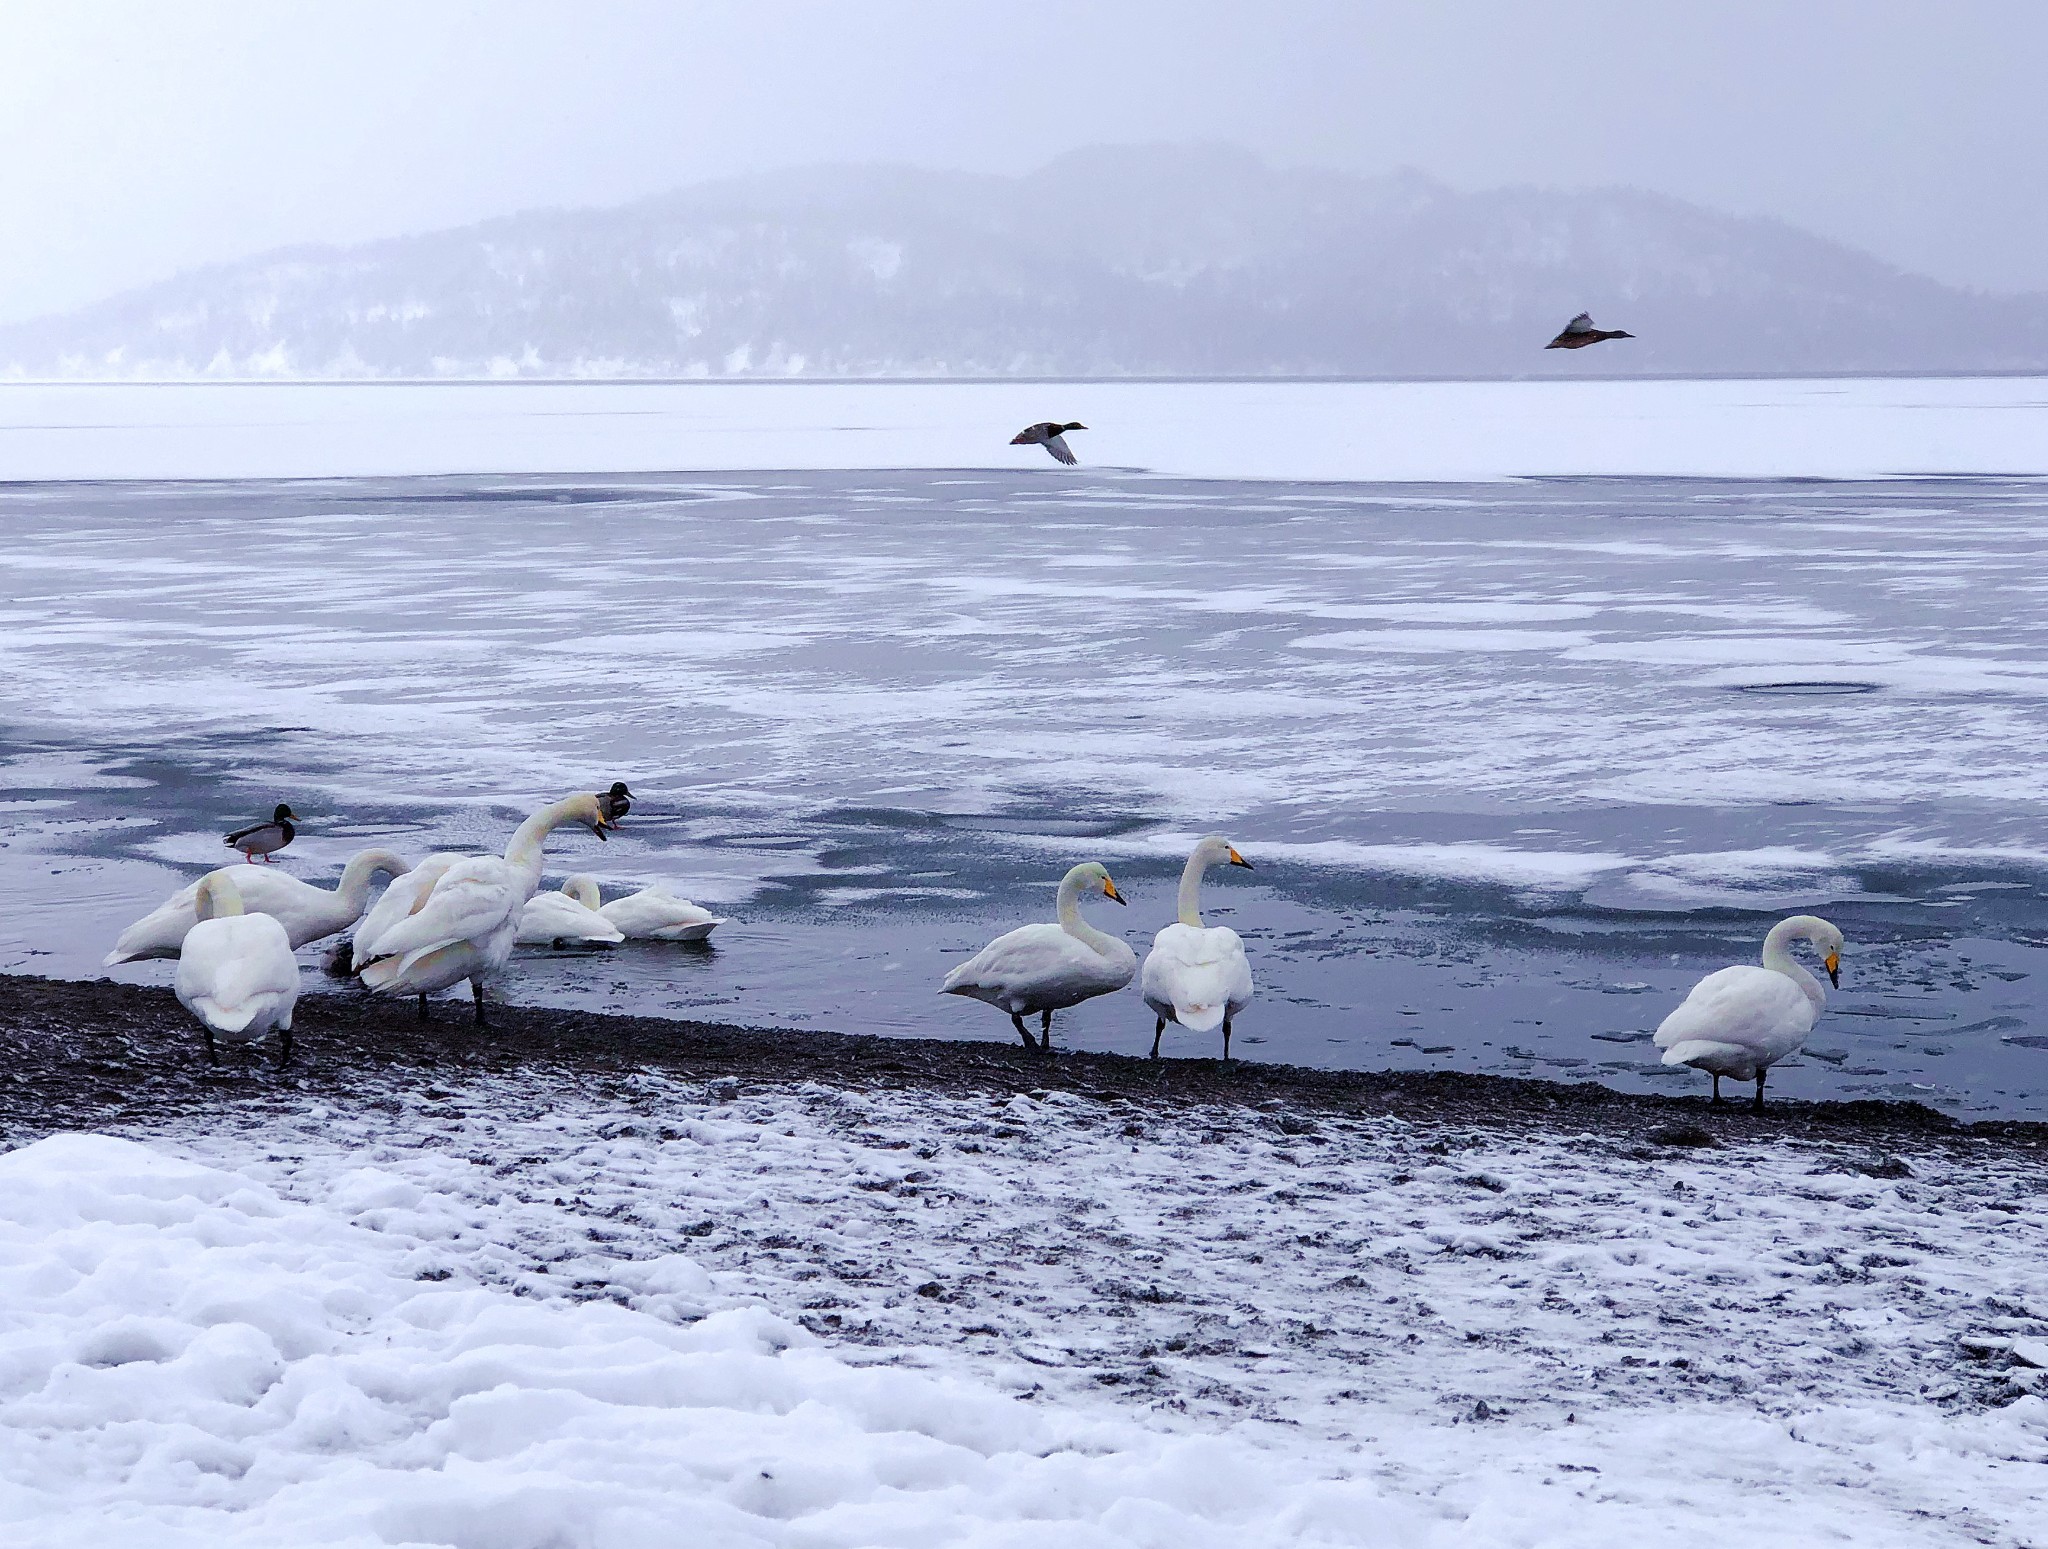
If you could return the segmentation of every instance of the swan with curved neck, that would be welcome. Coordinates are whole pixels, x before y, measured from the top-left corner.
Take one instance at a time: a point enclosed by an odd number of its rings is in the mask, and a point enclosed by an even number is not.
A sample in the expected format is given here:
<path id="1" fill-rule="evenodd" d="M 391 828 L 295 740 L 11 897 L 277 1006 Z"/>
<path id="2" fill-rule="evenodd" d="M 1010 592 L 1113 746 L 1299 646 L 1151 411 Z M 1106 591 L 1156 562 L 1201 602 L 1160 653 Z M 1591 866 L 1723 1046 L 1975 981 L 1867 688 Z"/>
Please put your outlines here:
<path id="1" fill-rule="evenodd" d="M 429 993 L 465 980 L 470 983 L 477 1026 L 485 1026 L 484 987 L 505 965 L 515 942 L 524 908 L 538 887 L 545 841 L 555 828 L 573 822 L 589 828 L 602 840 L 611 824 L 597 795 L 574 795 L 541 808 L 519 825 L 501 856 L 454 860 L 427 888 L 411 899 L 408 912 L 364 941 L 359 932 L 355 972 L 368 988 L 383 994 L 420 996 L 420 1014 L 425 1019 Z"/>
<path id="2" fill-rule="evenodd" d="M 1654 1039 L 1666 1065 L 1689 1065 L 1713 1076 L 1712 1103 L 1721 1104 L 1720 1082 L 1723 1077 L 1755 1081 L 1754 1109 L 1762 1110 L 1767 1068 L 1802 1047 L 1827 997 L 1820 981 L 1790 954 L 1793 942 L 1806 942 L 1820 954 L 1831 985 L 1838 986 L 1843 933 L 1831 923 L 1814 915 L 1795 915 L 1777 923 L 1765 937 L 1760 966 L 1736 965 L 1705 976 L 1659 1027 Z"/>
<path id="3" fill-rule="evenodd" d="M 373 879 L 380 873 L 400 878 L 411 869 L 410 864 L 391 850 L 377 848 L 363 850 L 349 860 L 335 889 L 329 890 L 303 881 L 281 870 L 234 868 L 238 893 L 246 913 L 271 915 L 283 924 L 295 949 L 347 929 L 363 916 Z M 104 967 L 144 958 L 177 956 L 189 931 L 199 918 L 196 901 L 203 879 L 180 890 L 157 909 L 125 929 L 104 961 Z"/>
<path id="4" fill-rule="evenodd" d="M 1049 1053 L 1052 1012 L 1125 987 L 1133 978 L 1138 963 L 1134 951 L 1122 939 L 1091 926 L 1079 913 L 1083 896 L 1103 896 L 1121 904 L 1125 901 L 1105 868 L 1091 861 L 1073 867 L 1062 880 L 1057 894 L 1056 923 L 1027 925 L 1000 936 L 946 976 L 940 992 L 977 998 L 1008 1013 L 1025 1046 Z M 1036 1044 L 1021 1018 L 1035 1013 L 1041 1017 L 1041 1031 Z"/>
<path id="5" fill-rule="evenodd" d="M 625 941 L 626 935 L 598 910 L 602 898 L 595 878 L 580 873 L 565 880 L 558 891 L 536 892 L 523 908 L 516 943 L 558 947 L 612 945 Z"/>
<path id="6" fill-rule="evenodd" d="M 726 920 L 656 884 L 598 907 L 600 913 L 629 939 L 686 942 L 704 940 Z"/>
<path id="7" fill-rule="evenodd" d="M 1141 992 L 1155 1015 L 1155 1037 L 1150 1057 L 1158 1059 L 1162 1035 L 1169 1022 L 1198 1033 L 1222 1027 L 1224 1061 L 1228 1061 L 1234 1018 L 1254 996 L 1253 978 L 1240 936 L 1228 927 L 1205 927 L 1199 910 L 1202 880 L 1211 866 L 1225 864 L 1250 869 L 1250 863 L 1222 836 L 1210 835 L 1197 842 L 1185 865 L 1179 886 L 1177 922 L 1160 930 L 1144 963 Z"/>
<path id="8" fill-rule="evenodd" d="M 202 879 L 195 887 L 196 922 L 185 936 L 173 987 L 178 999 L 205 1029 L 209 1059 L 217 1057 L 216 1034 L 253 1043 L 275 1028 L 280 1036 L 280 1064 L 290 1060 L 292 1016 L 299 988 L 298 965 L 284 926 L 271 915 L 245 913 L 241 893 L 227 872 L 216 872 Z"/>

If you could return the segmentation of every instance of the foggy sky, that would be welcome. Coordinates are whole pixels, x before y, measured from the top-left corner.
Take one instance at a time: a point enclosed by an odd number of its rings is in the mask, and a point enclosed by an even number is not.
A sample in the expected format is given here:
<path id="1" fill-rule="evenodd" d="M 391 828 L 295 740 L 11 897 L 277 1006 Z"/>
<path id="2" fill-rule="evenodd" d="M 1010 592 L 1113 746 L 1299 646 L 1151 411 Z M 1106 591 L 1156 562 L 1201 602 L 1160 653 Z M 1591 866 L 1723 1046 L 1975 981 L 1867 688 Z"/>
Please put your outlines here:
<path id="1" fill-rule="evenodd" d="M 2040 0 L 1404 0 L 1029 0 L 670 0 L 666 3 L 494 0 L 207 3 L 203 0 L 4 0 L 0 10 L 0 321 L 61 309 L 194 265 L 303 241 L 350 242 L 446 226 L 533 206 L 611 204 L 707 177 L 811 162 L 883 160 L 1016 173 L 1080 145 L 1140 141 L 1229 141 L 1284 161 L 1376 173 L 1413 166 L 1459 186 L 1634 184 L 1737 213 L 1775 216 L 1955 284 L 2048 291 L 2047 5 Z"/>

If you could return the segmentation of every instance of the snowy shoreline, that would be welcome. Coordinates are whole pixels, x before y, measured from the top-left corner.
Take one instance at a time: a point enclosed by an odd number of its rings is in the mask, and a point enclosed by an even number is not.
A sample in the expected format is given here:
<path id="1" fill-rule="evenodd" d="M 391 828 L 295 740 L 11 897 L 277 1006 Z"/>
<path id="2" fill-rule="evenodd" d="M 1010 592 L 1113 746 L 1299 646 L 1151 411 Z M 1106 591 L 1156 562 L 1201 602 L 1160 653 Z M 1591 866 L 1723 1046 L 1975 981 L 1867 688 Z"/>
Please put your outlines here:
<path id="1" fill-rule="evenodd" d="M 2 1120 L 15 1140 L 51 1068 L 76 1064 L 105 1116 L 0 1156 L 0 1428 L 18 1445 L 0 1471 L 0 1514 L 48 1543 L 563 1543 L 627 1549 L 687 1530 L 717 1544 L 1573 1545 L 1856 1542 L 2038 1545 L 2037 1504 L 2048 1481 L 2048 1372 L 2023 1360 L 2048 1333 L 2048 1212 L 2038 1126 L 1866 1128 L 1817 1104 L 1730 1125 L 1722 1145 L 1659 1144 L 1649 1122 L 1703 1106 L 1494 1079 L 1470 1088 L 1497 1105 L 1366 1102 L 1367 1080 L 1243 1067 L 1232 1098 L 1195 1062 L 1166 1061 L 1149 1097 L 1115 1088 L 1116 1059 L 937 1045 L 967 1079 L 935 1084 L 900 1043 L 689 1028 L 654 1058 L 647 1021 L 510 1009 L 488 1049 L 458 1022 L 408 1030 L 418 1061 L 316 1034 L 299 1069 L 194 1068 L 188 1101 L 166 1101 L 192 1041 L 152 991 L 9 980 L 0 1025 L 16 1057 Z M 857 1083 L 836 1058 L 802 1059 L 834 1042 L 878 1067 Z M 748 1040 L 768 1080 L 721 1073 Z"/>

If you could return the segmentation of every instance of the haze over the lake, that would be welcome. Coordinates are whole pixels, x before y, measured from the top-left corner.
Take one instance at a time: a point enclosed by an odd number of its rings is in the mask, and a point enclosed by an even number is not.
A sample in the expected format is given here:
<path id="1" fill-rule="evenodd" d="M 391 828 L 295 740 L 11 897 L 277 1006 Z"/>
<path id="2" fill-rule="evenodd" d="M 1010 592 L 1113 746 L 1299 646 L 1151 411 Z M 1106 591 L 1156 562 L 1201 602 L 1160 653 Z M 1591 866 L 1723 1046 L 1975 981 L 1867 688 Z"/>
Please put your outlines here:
<path id="1" fill-rule="evenodd" d="M 936 3 L 624 4 L 580 8 L 522 3 L 372 4 L 91 3 L 0 11 L 0 196 L 14 239 L 0 247 L 0 322 L 64 311 L 187 268 L 305 242 L 344 244 L 441 228 L 536 207 L 613 205 L 710 178 L 827 162 L 888 162 L 1014 175 L 1093 144 L 1219 142 L 1257 151 L 1275 163 L 1378 175 L 1409 167 L 1464 191 L 1520 183 L 1574 190 L 1624 184 L 1737 215 L 1773 217 L 1952 286 L 2048 291 L 2048 203 L 2034 196 L 2048 140 L 2048 100 L 2036 78 L 2048 44 L 2048 10 L 2023 0 L 1944 7 L 1908 0 L 1660 5 L 1463 0 L 1429 7 L 1321 0 L 1254 10 L 1214 0 L 968 7 Z"/>

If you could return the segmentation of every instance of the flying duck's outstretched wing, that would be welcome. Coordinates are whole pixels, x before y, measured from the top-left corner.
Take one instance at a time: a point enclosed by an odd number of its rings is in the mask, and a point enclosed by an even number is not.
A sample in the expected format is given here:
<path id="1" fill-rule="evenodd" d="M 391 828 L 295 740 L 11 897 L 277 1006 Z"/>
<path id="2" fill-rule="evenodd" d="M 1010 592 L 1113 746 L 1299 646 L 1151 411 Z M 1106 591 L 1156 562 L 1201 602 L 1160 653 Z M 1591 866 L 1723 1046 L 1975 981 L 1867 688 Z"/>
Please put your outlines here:
<path id="1" fill-rule="evenodd" d="M 1588 312 L 1582 312 L 1572 318 L 1562 332 L 1567 335 L 1582 334 L 1597 331 Z"/>
<path id="2" fill-rule="evenodd" d="M 1048 452 L 1061 463 L 1071 466 L 1077 464 L 1077 458 L 1060 433 L 1054 433 L 1046 438 L 1044 443 Z"/>

